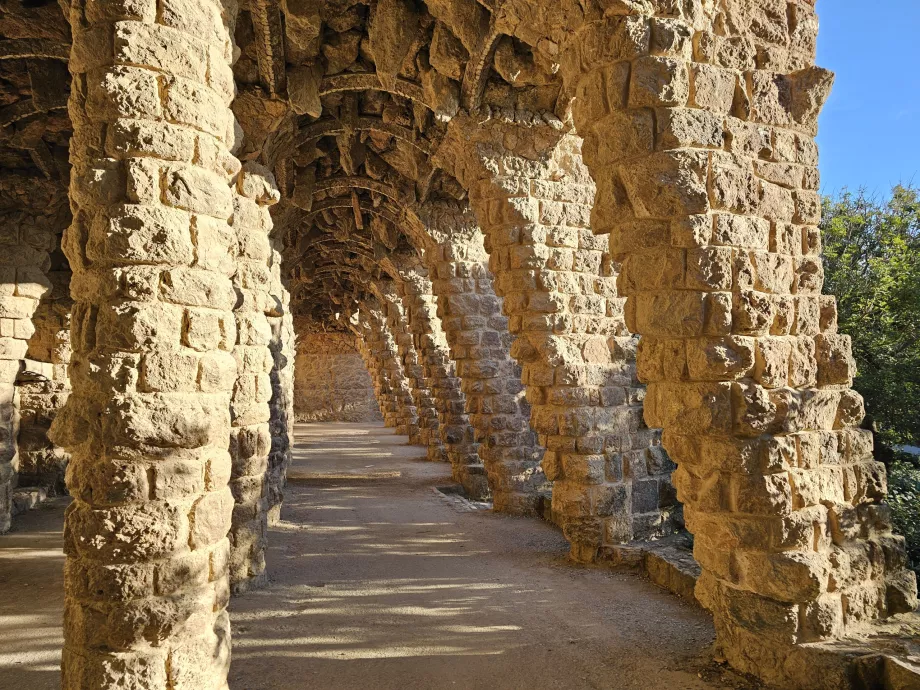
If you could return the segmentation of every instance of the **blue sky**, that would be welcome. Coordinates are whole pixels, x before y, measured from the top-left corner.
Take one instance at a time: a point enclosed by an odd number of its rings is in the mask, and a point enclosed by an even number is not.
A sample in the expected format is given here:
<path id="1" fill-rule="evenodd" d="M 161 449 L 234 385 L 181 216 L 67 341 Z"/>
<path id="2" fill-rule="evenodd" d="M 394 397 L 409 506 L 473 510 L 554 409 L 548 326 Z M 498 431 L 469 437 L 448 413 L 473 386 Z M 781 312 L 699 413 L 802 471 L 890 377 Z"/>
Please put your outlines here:
<path id="1" fill-rule="evenodd" d="M 920 0 L 819 0 L 817 8 L 821 22 L 818 43 L 818 64 L 837 73 L 834 88 L 821 116 L 818 140 L 821 154 L 822 191 L 829 194 L 846 186 L 854 189 L 864 185 L 870 192 L 887 193 L 893 184 L 912 181 L 920 187 Z"/>

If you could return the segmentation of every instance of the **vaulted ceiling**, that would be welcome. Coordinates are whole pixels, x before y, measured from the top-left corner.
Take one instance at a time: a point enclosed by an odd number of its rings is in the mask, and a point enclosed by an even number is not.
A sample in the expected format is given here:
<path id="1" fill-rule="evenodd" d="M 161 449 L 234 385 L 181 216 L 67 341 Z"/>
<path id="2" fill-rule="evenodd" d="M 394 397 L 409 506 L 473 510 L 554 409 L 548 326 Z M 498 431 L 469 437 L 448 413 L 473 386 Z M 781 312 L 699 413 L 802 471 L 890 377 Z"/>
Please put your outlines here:
<path id="1" fill-rule="evenodd" d="M 285 244 L 284 254 L 297 310 L 314 318 L 327 318 L 363 298 L 368 280 L 381 280 L 381 259 L 389 252 L 411 251 L 414 245 L 408 229 L 413 211 L 426 202 L 464 202 L 467 190 L 433 161 L 451 119 L 464 110 L 506 109 L 536 112 L 562 110 L 557 65 L 538 59 L 526 45 L 496 30 L 490 3 L 471 0 L 289 0 L 280 5 L 251 3 L 240 15 L 236 35 L 242 51 L 235 69 L 242 93 L 235 106 L 252 147 L 249 152 L 274 165 L 284 200 L 274 214 Z"/>
<path id="2" fill-rule="evenodd" d="M 326 319 L 365 296 L 367 281 L 381 278 L 381 258 L 389 252 L 411 252 L 416 248 L 407 230 L 414 212 L 423 204 L 437 202 L 464 203 L 467 191 L 433 161 L 450 122 L 458 113 L 499 109 L 562 113 L 566 105 L 560 93 L 559 67 L 499 30 L 492 0 L 247 0 L 241 4 L 234 32 L 239 51 L 234 69 L 239 93 L 233 107 L 244 134 L 238 149 L 239 158 L 259 160 L 274 170 L 284 200 L 272 211 L 297 312 Z M 0 165 L 5 173 L 0 192 L 0 211 L 52 197 L 65 212 L 70 124 L 66 108 L 71 80 L 67 71 L 70 37 L 65 0 L 0 0 Z"/>

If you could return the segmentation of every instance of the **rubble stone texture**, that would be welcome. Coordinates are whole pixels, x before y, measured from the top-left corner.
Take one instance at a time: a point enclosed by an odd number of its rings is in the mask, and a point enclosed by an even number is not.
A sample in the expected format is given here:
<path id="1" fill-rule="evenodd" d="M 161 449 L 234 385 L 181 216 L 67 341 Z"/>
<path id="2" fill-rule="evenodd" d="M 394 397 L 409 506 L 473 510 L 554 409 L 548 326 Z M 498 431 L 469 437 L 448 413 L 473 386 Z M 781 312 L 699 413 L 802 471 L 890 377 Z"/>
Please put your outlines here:
<path id="1" fill-rule="evenodd" d="M 378 300 L 386 316 L 387 326 L 395 341 L 399 360 L 410 390 L 419 428 L 418 438 L 410 441 L 426 447 L 428 459 L 432 461 L 439 461 L 445 459 L 438 428 L 437 411 L 415 348 L 413 336 L 409 329 L 403 303 L 394 286 L 383 283 L 372 283 L 369 287 Z"/>
<path id="2" fill-rule="evenodd" d="M 295 369 L 294 412 L 296 421 L 311 422 L 371 422 L 382 420 L 374 395 L 373 384 L 361 357 L 353 334 L 338 332 L 310 332 L 311 323 L 298 323 L 299 333 Z"/>
<path id="3" fill-rule="evenodd" d="M 837 333 L 835 298 L 823 294 L 816 122 L 833 77 L 814 63 L 818 23 L 813 0 L 333 0 L 233 3 L 208 0 L 76 0 L 72 3 L 17 3 L 0 11 L 0 529 L 10 529 L 11 492 L 19 483 L 61 488 L 61 473 L 74 500 L 66 518 L 65 688 L 226 688 L 229 657 L 228 596 L 265 582 L 266 525 L 280 519 L 295 417 L 372 416 L 446 463 L 470 497 L 492 500 L 495 511 L 545 515 L 561 526 L 579 562 L 603 561 L 623 542 L 661 537 L 686 526 L 702 571 L 695 594 L 714 615 L 719 652 L 735 667 L 789 688 L 850 688 L 857 639 L 898 626 L 917 604 L 917 586 L 887 512 L 885 468 L 874 461 L 847 337 Z"/>
<path id="4" fill-rule="evenodd" d="M 232 183 L 241 167 L 230 151 L 234 137 L 231 27 L 233 19 L 220 4 L 205 1 L 192 4 L 76 2 L 69 6 L 73 43 L 69 66 L 74 79 L 69 110 L 73 125 L 71 197 L 74 218 L 62 242 L 73 273 L 71 396 L 53 424 L 52 439 L 72 454 L 67 483 L 74 500 L 67 512 L 65 531 L 65 641 L 62 684 L 68 688 L 134 687 L 225 688 L 231 638 L 228 619 L 230 531 L 234 500 L 228 483 L 234 468 L 231 457 L 231 397 L 236 384 L 237 296 L 232 279 L 239 266 Z M 238 178 L 245 194 L 246 176 Z"/>
<path id="5" fill-rule="evenodd" d="M 267 578 L 264 555 L 268 515 L 268 474 L 272 443 L 270 400 L 273 394 L 271 375 L 275 362 L 271 349 L 272 329 L 267 316 L 277 309 L 271 294 L 272 283 L 271 266 L 273 252 L 268 236 L 273 226 L 268 208 L 280 198 L 272 174 L 260 166 L 247 163 L 238 177 L 238 188 L 234 197 L 232 222 L 237 241 L 236 272 L 233 278 L 233 286 L 237 296 L 234 312 L 236 316 L 236 342 L 233 352 L 236 363 L 237 377 L 231 402 L 231 429 L 230 451 L 233 467 L 230 484 L 235 500 L 231 532 L 230 582 L 235 593 L 265 584 Z"/>
<path id="6" fill-rule="evenodd" d="M 70 271 L 66 264 L 50 269 L 47 274 L 51 287 L 41 300 L 33 317 L 34 335 L 29 339 L 25 362 L 17 378 L 19 392 L 18 475 L 18 486 L 41 487 L 51 496 L 65 493 L 65 470 L 70 456 L 50 441 L 47 434 L 54 417 L 66 401 L 70 391 L 70 382 L 67 371 L 71 356 L 70 337 L 70 315 L 73 302 L 69 295 Z"/>
<path id="7" fill-rule="evenodd" d="M 367 368 L 371 371 L 378 403 L 386 425 L 394 428 L 397 434 L 408 436 L 410 444 L 420 444 L 417 409 L 414 404 L 409 381 L 406 376 L 399 353 L 395 338 L 387 323 L 384 309 L 374 297 L 370 297 L 362 306 L 359 316 L 362 335 L 365 345 L 363 351 Z"/>

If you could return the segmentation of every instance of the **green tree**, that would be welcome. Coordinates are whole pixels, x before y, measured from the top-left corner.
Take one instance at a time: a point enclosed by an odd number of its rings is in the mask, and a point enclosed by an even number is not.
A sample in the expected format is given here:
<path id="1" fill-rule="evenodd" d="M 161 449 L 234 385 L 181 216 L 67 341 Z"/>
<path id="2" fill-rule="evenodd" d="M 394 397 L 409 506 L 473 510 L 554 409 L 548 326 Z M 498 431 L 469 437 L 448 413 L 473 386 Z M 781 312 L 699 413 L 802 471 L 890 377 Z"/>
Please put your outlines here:
<path id="1" fill-rule="evenodd" d="M 851 336 L 858 369 L 855 387 L 865 398 L 867 411 L 875 423 L 882 440 L 889 444 L 920 444 L 920 194 L 916 188 L 896 186 L 887 200 L 870 197 L 862 190 L 856 193 L 845 191 L 836 198 L 825 198 L 823 223 L 825 280 L 826 292 L 837 295 L 840 331 Z"/>
<path id="2" fill-rule="evenodd" d="M 902 444 L 920 446 L 920 194 L 916 188 L 896 186 L 887 201 L 868 196 L 863 189 L 855 193 L 845 191 L 835 198 L 825 198 L 823 223 L 825 282 L 826 292 L 837 295 L 840 331 L 851 336 L 858 372 L 853 386 L 864 396 L 867 412 L 877 429 L 876 450 L 888 450 L 878 455 L 887 461 L 889 472 L 889 502 L 896 531 L 906 537 L 911 564 L 920 575 L 920 462 L 916 457 L 890 452 L 890 447 Z"/>

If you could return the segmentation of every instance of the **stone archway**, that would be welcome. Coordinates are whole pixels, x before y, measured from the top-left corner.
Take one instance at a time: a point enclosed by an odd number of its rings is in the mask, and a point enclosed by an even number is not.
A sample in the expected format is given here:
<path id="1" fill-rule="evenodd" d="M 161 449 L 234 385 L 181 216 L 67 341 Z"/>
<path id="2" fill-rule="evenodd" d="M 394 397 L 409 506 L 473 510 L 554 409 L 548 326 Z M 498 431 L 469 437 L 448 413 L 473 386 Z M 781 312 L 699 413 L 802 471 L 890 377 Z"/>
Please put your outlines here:
<path id="1" fill-rule="evenodd" d="M 285 358 L 294 340 L 284 281 L 295 278 L 294 310 L 324 320 L 389 300 L 359 331 L 395 420 L 411 432 L 419 403 L 437 410 L 438 438 L 462 483 L 482 493 L 487 478 L 499 509 L 536 513 L 547 489 L 537 461 L 557 484 L 553 500 L 579 560 L 592 560 L 608 544 L 661 528 L 666 465 L 653 432 L 638 423 L 638 405 L 677 465 L 674 478 L 703 572 L 697 594 L 714 615 L 722 651 L 734 666 L 773 681 L 813 687 L 844 682 L 853 669 L 833 645 L 917 605 L 916 583 L 885 512 L 885 470 L 872 459 L 846 337 L 836 334 L 834 298 L 822 295 L 815 125 L 831 76 L 813 65 L 817 22 L 811 0 L 625 0 L 601 3 L 449 0 L 360 2 L 342 11 L 256 2 L 241 14 L 220 2 L 75 3 L 71 7 L 72 222 L 63 243 L 73 271 L 71 397 L 55 422 L 53 438 L 72 454 L 67 527 L 65 687 L 227 687 L 229 592 L 260 583 L 265 526 L 278 509 L 288 446 Z M 6 385 L 18 367 L 38 294 L 0 295 L 0 304 L 19 322 L 3 358 Z M 62 109 L 60 101 L 39 92 L 2 116 L 13 120 Z M 45 145 L 28 140 L 30 155 L 41 170 L 53 170 Z M 42 43 L 24 49 L 60 62 L 60 52 Z M 632 333 L 641 336 L 634 368 L 647 393 L 632 379 Z M 268 236 L 274 224 L 287 240 L 283 252 Z M 421 267 L 396 263 L 404 252 L 420 255 Z M 5 402 L 2 422 L 13 430 L 15 406 Z M 0 485 L 9 479 L 4 449 Z"/>

